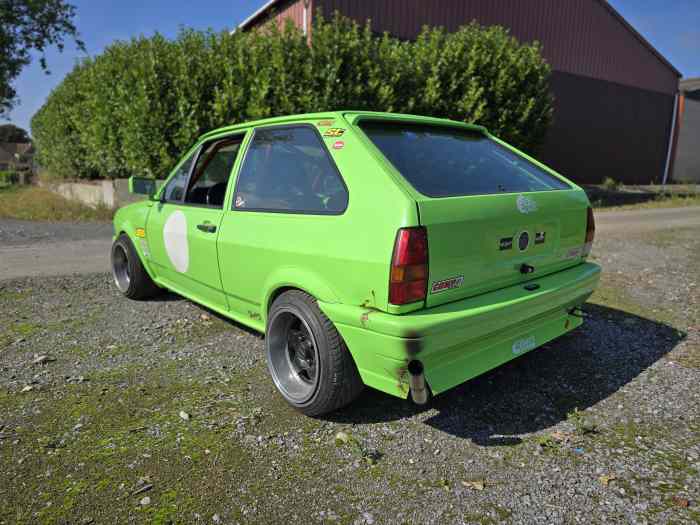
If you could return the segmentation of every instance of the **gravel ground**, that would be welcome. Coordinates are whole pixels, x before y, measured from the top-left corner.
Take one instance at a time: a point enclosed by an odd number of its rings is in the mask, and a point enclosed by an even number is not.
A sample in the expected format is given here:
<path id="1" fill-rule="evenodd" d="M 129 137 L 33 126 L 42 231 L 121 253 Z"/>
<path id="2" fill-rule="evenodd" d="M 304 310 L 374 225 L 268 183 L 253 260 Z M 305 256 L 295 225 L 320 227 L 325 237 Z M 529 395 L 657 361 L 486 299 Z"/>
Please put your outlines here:
<path id="1" fill-rule="evenodd" d="M 575 332 L 434 399 L 423 409 L 368 389 L 353 406 L 323 419 L 306 418 L 289 409 L 276 393 L 266 373 L 262 337 L 171 294 L 142 304 L 119 297 L 106 274 L 0 280 L 0 523 L 281 523 L 696 523 L 700 521 L 700 270 L 700 241 L 695 224 L 673 221 L 666 228 L 602 228 L 592 257 L 605 267 L 603 283 L 587 308 L 591 318 Z"/>

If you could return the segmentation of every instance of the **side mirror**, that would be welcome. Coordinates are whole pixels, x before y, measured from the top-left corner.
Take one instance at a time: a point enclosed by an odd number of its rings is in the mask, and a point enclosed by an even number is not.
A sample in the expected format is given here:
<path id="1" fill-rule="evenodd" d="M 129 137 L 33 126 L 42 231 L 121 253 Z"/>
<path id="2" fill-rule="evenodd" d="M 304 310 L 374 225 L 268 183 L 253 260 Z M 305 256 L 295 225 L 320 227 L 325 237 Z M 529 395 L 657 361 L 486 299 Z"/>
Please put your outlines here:
<path id="1" fill-rule="evenodd" d="M 152 178 L 132 176 L 128 179 L 129 183 L 129 192 L 133 194 L 142 195 L 146 196 L 151 197 L 155 194 L 157 189 L 156 180 Z"/>

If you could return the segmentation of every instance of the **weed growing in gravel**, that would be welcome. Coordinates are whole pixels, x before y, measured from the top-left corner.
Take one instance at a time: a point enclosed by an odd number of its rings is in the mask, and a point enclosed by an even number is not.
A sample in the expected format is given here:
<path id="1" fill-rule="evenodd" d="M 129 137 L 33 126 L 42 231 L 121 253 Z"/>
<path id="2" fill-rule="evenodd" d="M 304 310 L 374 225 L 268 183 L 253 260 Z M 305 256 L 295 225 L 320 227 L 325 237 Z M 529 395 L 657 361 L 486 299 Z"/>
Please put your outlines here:
<path id="1" fill-rule="evenodd" d="M 575 430 L 578 435 L 583 436 L 597 433 L 597 425 L 589 420 L 589 418 L 577 407 L 573 408 L 575 409 L 567 414 L 567 420 L 574 425 Z"/>
<path id="2" fill-rule="evenodd" d="M 548 452 L 554 452 L 559 450 L 559 444 L 549 435 L 541 435 L 536 438 L 536 443 L 544 450 Z"/>
<path id="3" fill-rule="evenodd" d="M 341 447 L 348 446 L 352 452 L 360 457 L 362 461 L 366 462 L 368 465 L 373 466 L 381 459 L 382 453 L 376 450 L 366 448 L 360 440 L 344 432 L 337 432 L 335 439 L 335 443 L 337 447 Z"/>

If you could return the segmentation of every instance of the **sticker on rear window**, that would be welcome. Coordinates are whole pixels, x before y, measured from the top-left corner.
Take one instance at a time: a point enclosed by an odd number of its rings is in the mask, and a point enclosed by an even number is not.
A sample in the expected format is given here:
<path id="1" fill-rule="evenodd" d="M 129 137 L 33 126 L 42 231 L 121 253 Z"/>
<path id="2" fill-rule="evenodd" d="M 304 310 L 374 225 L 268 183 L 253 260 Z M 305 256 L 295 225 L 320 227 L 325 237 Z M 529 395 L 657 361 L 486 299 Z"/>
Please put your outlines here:
<path id="1" fill-rule="evenodd" d="M 333 145 L 333 149 L 339 150 L 344 148 L 345 144 L 343 141 L 336 141 Z"/>
<path id="2" fill-rule="evenodd" d="M 342 128 L 330 128 L 323 133 L 324 137 L 332 137 L 336 138 L 340 137 L 344 134 L 346 130 Z"/>
<path id="3" fill-rule="evenodd" d="M 440 281 L 435 282 L 432 286 L 431 290 L 431 294 L 439 293 L 447 290 L 452 289 L 458 288 L 462 286 L 464 280 L 464 276 L 459 276 L 448 279 Z"/>

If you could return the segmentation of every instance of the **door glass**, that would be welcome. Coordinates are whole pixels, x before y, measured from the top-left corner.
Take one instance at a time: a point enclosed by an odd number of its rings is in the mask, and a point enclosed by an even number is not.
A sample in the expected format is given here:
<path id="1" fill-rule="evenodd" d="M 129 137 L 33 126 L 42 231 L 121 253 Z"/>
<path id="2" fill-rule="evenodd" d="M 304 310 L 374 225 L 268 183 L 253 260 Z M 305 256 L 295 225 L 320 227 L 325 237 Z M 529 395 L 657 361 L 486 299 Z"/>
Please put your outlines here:
<path id="1" fill-rule="evenodd" d="M 242 141 L 242 137 L 235 137 L 210 143 L 205 145 L 197 161 L 191 178 L 189 190 L 186 197 L 185 202 L 192 204 L 222 208 L 229 178 Z"/>
<path id="2" fill-rule="evenodd" d="M 168 182 L 164 190 L 164 200 L 170 202 L 181 202 L 184 195 L 187 180 L 196 154 L 196 150 L 184 161 L 180 165 L 175 173 Z"/>
<path id="3" fill-rule="evenodd" d="M 283 128 L 257 129 L 240 172 L 234 203 L 234 209 L 319 214 L 340 214 L 346 209 L 348 201 L 347 189 L 317 132 L 312 127 L 301 126 Z"/>

